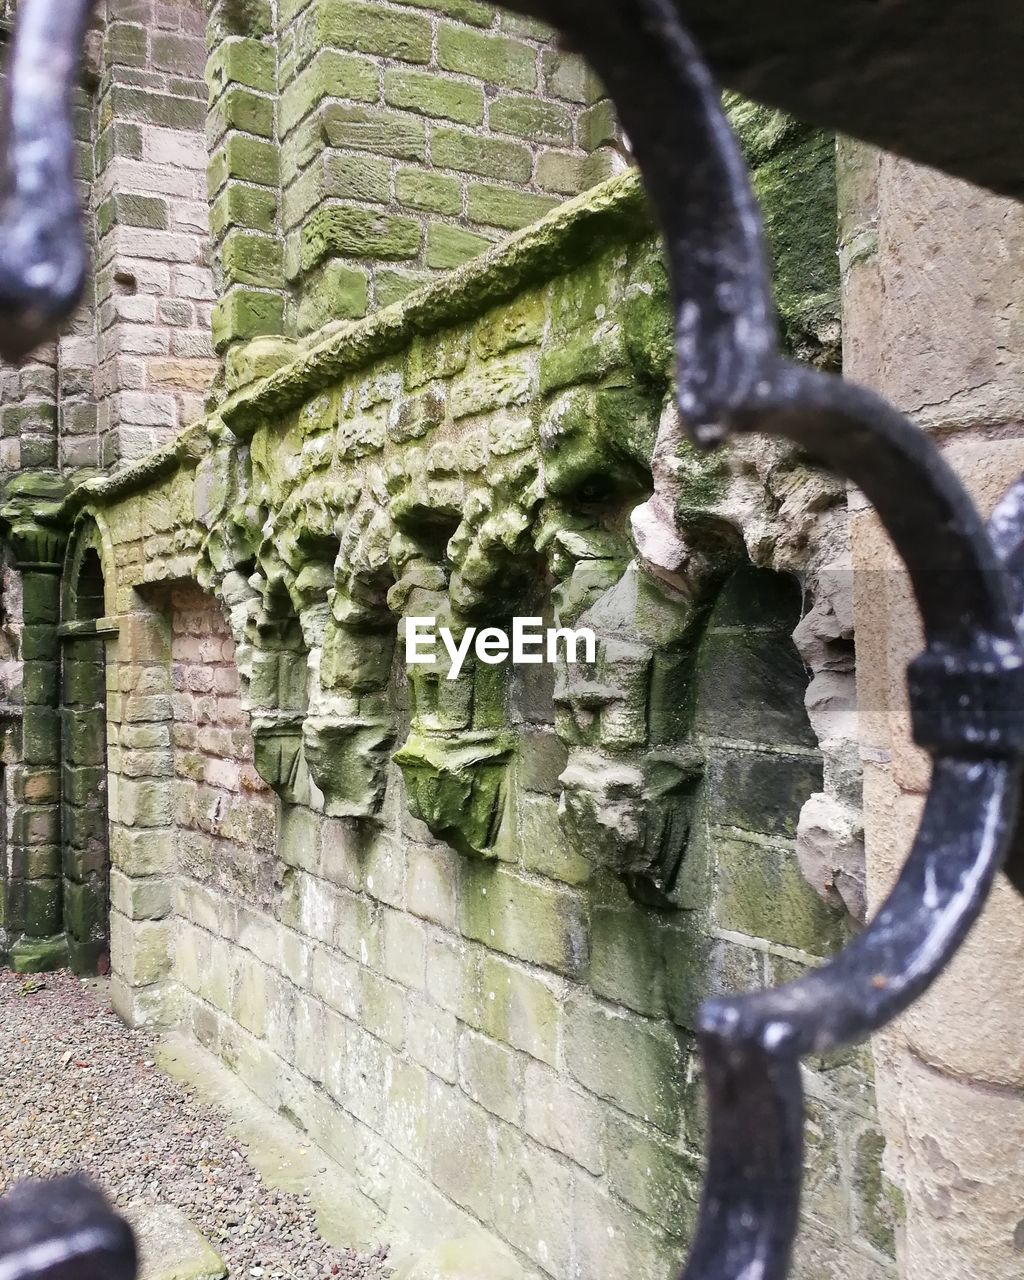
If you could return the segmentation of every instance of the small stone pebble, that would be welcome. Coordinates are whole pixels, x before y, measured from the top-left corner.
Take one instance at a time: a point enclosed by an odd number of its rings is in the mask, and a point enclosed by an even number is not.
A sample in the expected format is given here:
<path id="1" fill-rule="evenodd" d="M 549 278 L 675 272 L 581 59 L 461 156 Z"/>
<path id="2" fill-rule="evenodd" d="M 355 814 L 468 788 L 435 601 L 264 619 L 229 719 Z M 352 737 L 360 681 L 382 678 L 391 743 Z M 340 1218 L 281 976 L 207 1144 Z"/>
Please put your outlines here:
<path id="1" fill-rule="evenodd" d="M 118 1207 L 136 1203 L 171 1204 L 183 1212 L 223 1258 L 231 1276 L 262 1280 L 384 1280 L 389 1274 L 386 1245 L 367 1255 L 336 1249 L 318 1235 L 311 1198 L 269 1188 L 247 1161 L 242 1144 L 226 1130 L 219 1112 L 197 1100 L 182 1084 L 163 1074 L 154 1063 L 155 1036 L 128 1028 L 109 1010 L 96 987 L 66 972 L 27 977 L 0 971 L 0 1062 L 3 1074 L 3 1121 L 0 1125 L 0 1195 L 18 1180 L 85 1172 Z"/>

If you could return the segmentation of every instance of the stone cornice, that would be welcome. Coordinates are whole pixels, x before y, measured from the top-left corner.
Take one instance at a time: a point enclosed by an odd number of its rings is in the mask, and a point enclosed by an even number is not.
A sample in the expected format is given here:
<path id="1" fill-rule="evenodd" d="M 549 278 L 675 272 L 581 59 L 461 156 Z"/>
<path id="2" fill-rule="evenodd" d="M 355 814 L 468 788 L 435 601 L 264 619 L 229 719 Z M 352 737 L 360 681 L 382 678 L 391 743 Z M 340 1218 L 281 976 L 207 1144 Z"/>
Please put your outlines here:
<path id="1" fill-rule="evenodd" d="M 330 325 L 330 336 L 298 350 L 296 358 L 268 376 L 256 379 L 231 395 L 220 408 L 141 461 L 105 477 L 94 477 L 75 488 L 55 511 L 42 517 L 46 522 L 67 525 L 87 506 L 103 507 L 143 489 L 201 457 L 210 448 L 210 438 L 228 428 L 239 439 L 249 438 L 265 420 L 292 411 L 341 377 L 406 348 L 412 340 L 473 319 L 523 291 L 573 269 L 616 242 L 629 243 L 654 232 L 639 174 L 631 171 L 600 184 L 484 254 L 393 305 L 359 321 Z"/>

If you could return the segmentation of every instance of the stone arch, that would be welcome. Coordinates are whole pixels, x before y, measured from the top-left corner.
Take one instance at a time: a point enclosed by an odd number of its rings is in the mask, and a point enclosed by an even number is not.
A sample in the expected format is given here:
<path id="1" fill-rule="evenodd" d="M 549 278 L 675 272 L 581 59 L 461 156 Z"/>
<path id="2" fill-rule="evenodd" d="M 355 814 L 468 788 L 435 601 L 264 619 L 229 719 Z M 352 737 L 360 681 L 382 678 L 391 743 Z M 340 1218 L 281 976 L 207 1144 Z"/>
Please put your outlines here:
<path id="1" fill-rule="evenodd" d="M 108 972 L 110 948 L 110 848 L 108 814 L 106 642 L 114 630 L 107 620 L 114 609 L 109 575 L 104 572 L 105 548 L 103 534 L 94 520 L 85 516 L 77 526 L 67 549 L 62 587 L 60 687 L 60 826 L 63 921 L 70 962 L 77 972 Z"/>
<path id="2" fill-rule="evenodd" d="M 61 599 L 61 619 L 63 624 L 71 624 L 83 621 L 97 621 L 102 618 L 113 618 L 117 612 L 113 545 L 109 531 L 100 513 L 90 510 L 80 515 L 71 533 L 64 556 Z M 98 598 L 91 597 L 90 616 L 83 616 L 80 595 L 83 570 L 86 574 L 86 587 L 98 581 L 102 583 L 102 597 Z M 102 606 L 97 613 L 96 601 L 101 598 Z"/>

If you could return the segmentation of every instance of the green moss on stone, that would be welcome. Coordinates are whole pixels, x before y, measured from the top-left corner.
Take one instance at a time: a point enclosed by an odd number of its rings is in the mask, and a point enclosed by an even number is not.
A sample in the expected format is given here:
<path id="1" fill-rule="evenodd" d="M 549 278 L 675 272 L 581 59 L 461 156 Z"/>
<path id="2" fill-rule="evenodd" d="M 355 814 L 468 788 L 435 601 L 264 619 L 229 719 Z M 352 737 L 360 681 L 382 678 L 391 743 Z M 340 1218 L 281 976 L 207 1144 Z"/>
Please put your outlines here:
<path id="1" fill-rule="evenodd" d="M 68 963 L 68 953 L 67 944 L 64 934 L 42 938 L 25 938 L 15 944 L 10 953 L 9 963 L 13 971 L 20 974 L 56 971 L 66 967 Z"/>
<path id="2" fill-rule="evenodd" d="M 753 185 L 761 205 L 773 271 L 776 299 L 786 341 L 793 354 L 825 367 L 839 366 L 840 315 L 835 148 L 835 135 L 821 133 L 779 112 L 750 102 L 728 93 L 724 101 L 751 167 Z"/>

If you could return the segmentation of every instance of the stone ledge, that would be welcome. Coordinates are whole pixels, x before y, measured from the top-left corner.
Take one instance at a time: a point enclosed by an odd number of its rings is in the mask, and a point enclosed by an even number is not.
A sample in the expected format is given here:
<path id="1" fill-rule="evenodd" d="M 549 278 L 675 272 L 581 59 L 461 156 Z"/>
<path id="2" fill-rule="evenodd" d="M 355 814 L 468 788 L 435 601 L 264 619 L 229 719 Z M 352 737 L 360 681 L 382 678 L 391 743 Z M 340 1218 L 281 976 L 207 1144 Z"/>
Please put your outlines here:
<path id="1" fill-rule="evenodd" d="M 494 305 L 505 302 L 529 286 L 542 283 L 583 263 L 615 240 L 632 241 L 654 230 L 638 172 L 617 176 L 564 205 L 480 257 L 366 319 L 336 325 L 329 336 L 278 371 L 236 393 L 220 410 L 222 421 L 241 439 L 251 435 L 266 418 L 290 411 L 344 375 L 405 348 L 413 337 L 472 320 Z"/>
<path id="2" fill-rule="evenodd" d="M 413 339 L 474 318 L 532 286 L 546 282 L 581 265 L 618 240 L 628 244 L 654 231 L 639 173 L 632 171 L 611 179 L 563 205 L 544 218 L 484 254 L 404 299 L 359 321 L 332 324 L 330 335 L 275 371 L 244 386 L 220 407 L 146 458 L 111 475 L 91 478 L 73 489 L 54 511 L 39 516 L 48 524 L 65 527 L 87 506 L 104 507 L 143 489 L 201 458 L 227 427 L 236 438 L 248 439 L 266 419 L 289 412 L 345 375 L 404 349 Z"/>

